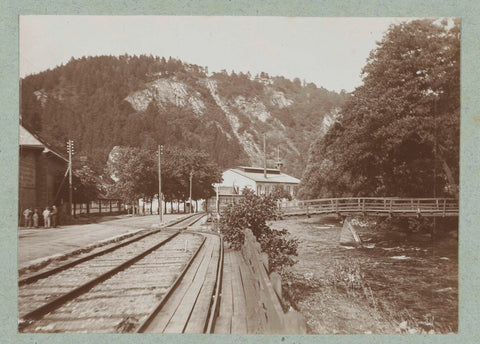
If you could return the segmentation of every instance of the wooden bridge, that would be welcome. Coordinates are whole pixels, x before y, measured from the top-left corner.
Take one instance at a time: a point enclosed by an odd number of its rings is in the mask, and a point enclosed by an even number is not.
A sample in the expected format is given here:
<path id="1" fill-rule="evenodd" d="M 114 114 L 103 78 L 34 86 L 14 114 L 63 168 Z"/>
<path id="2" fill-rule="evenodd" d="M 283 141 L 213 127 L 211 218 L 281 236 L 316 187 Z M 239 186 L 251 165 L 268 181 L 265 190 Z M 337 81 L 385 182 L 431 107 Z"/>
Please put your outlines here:
<path id="1" fill-rule="evenodd" d="M 458 216 L 459 212 L 458 200 L 450 198 L 374 198 L 365 197 L 361 198 L 335 198 L 321 199 L 303 200 L 285 203 L 280 206 L 285 216 L 307 215 L 320 214 L 335 214 L 341 216 L 361 215 L 364 216 L 406 216 L 410 217 L 414 216 L 435 217 Z"/>

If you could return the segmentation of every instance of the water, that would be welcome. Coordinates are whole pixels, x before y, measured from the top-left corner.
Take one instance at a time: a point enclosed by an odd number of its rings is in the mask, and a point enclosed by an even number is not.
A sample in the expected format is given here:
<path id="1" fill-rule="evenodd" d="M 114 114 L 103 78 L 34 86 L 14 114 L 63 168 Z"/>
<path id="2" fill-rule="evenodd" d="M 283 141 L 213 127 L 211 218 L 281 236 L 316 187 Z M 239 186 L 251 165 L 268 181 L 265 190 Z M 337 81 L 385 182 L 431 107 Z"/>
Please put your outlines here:
<path id="1" fill-rule="evenodd" d="M 339 264 L 357 264 L 364 275 L 365 282 L 371 289 L 379 310 L 398 324 L 412 328 L 422 329 L 426 332 L 445 333 L 458 331 L 458 244 L 455 239 L 444 237 L 432 242 L 428 236 L 416 235 L 408 237 L 386 231 L 376 231 L 369 227 L 358 228 L 358 233 L 364 243 L 364 248 L 355 248 L 343 247 L 338 244 L 342 225 L 333 218 L 313 218 L 311 219 L 291 219 L 272 223 L 273 228 L 285 228 L 300 241 L 298 252 L 299 261 L 295 267 L 295 271 L 300 274 L 312 273 L 317 278 L 321 280 L 336 273 Z"/>

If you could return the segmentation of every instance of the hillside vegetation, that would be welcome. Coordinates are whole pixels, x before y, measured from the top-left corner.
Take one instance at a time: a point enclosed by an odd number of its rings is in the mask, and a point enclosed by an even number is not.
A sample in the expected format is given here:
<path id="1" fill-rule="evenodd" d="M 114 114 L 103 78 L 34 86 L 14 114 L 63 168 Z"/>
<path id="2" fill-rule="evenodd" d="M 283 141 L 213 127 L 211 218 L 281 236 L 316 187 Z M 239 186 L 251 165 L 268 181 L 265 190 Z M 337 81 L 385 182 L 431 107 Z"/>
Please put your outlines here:
<path id="1" fill-rule="evenodd" d="M 437 197 L 441 196 L 458 197 L 459 173 L 460 111 L 460 21 L 414 20 L 413 21 L 392 26 L 372 52 L 362 72 L 363 84 L 353 92 L 340 113 L 336 122 L 324 136 L 318 137 L 311 148 L 308 165 L 302 181 L 301 197 L 313 198 L 320 197 L 358 196 Z"/>
<path id="2" fill-rule="evenodd" d="M 207 152 L 213 161 L 223 168 L 239 165 L 261 165 L 263 160 L 263 134 L 267 139 L 268 163 L 272 168 L 279 149 L 286 171 L 300 178 L 306 165 L 307 152 L 311 142 L 331 120 L 343 103 L 347 95 L 328 91 L 313 84 L 306 84 L 297 79 L 292 81 L 281 77 L 271 77 L 264 73 L 253 77 L 248 74 L 223 71 L 211 74 L 207 68 L 185 63 L 179 60 L 148 56 L 124 56 L 110 56 L 86 57 L 71 60 L 65 65 L 33 75 L 28 76 L 21 80 L 21 113 L 22 123 L 45 139 L 62 153 L 67 139 L 74 139 L 78 156 L 87 156 L 90 163 L 96 171 L 101 172 L 104 168 L 110 153 L 115 146 L 128 146 L 154 150 L 160 144 L 171 147 L 190 148 Z"/>

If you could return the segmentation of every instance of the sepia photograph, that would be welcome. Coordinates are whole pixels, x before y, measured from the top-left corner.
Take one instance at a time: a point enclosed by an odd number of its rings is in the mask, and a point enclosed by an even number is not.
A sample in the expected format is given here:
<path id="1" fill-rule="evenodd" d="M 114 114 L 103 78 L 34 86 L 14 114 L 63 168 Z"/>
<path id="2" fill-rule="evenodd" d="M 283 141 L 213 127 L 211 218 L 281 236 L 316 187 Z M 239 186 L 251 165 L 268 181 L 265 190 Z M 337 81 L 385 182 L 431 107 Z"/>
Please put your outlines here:
<path id="1" fill-rule="evenodd" d="M 273 335 L 409 334 L 428 335 L 459 333 L 460 40 L 462 19 L 455 17 L 332 17 L 19 15 L 19 134 L 18 217 L 18 333 L 141 333 Z"/>

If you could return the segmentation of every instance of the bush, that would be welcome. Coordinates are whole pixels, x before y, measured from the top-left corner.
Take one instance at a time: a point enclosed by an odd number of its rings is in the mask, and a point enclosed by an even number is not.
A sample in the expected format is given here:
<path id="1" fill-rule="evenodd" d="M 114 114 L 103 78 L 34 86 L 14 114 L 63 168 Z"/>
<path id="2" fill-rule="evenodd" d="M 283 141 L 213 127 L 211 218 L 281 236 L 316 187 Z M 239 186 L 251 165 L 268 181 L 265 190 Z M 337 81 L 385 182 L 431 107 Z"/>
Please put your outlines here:
<path id="1" fill-rule="evenodd" d="M 271 270 L 281 270 L 282 267 L 295 264 L 293 257 L 297 255 L 298 242 L 294 239 L 288 239 L 288 231 L 284 229 L 279 231 L 271 229 L 266 222 L 277 218 L 277 198 L 273 196 L 258 196 L 248 189 L 243 189 L 244 198 L 238 203 L 227 206 L 223 212 L 219 224 L 221 233 L 233 249 L 240 249 L 244 241 L 244 231 L 246 228 L 250 229 L 260 244 L 263 252 L 267 253 L 269 260 L 269 266 Z"/>
<path id="2" fill-rule="evenodd" d="M 409 234 L 414 233 L 432 233 L 433 230 L 437 235 L 441 235 L 450 231 L 454 231 L 458 230 L 458 219 L 454 217 L 437 218 L 429 217 L 423 217 L 401 217 L 385 218 L 378 222 L 376 226 L 377 229 L 395 231 L 404 232 Z"/>

